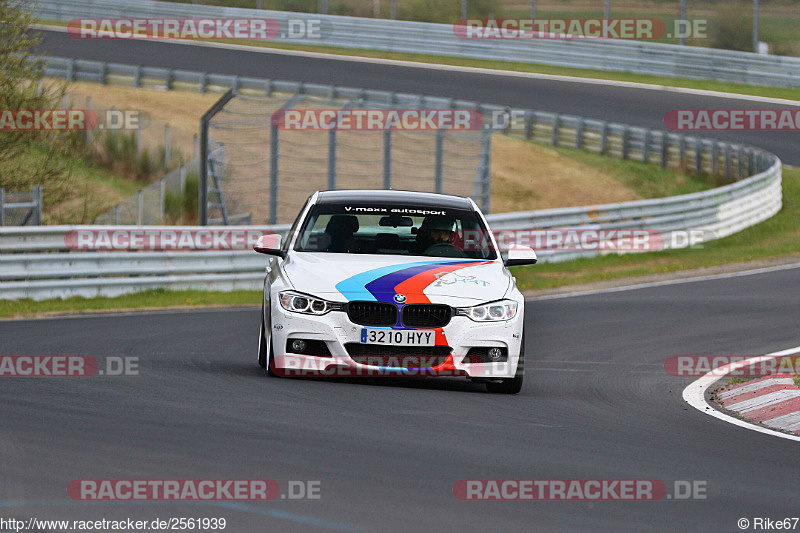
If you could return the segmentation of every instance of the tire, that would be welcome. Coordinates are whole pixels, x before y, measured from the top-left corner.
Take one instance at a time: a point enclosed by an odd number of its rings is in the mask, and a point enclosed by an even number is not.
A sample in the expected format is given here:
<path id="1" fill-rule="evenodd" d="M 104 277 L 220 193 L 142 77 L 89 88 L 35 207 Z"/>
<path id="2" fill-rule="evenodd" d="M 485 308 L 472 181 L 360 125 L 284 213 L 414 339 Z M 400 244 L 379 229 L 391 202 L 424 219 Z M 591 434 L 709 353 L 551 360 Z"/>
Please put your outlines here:
<path id="1" fill-rule="evenodd" d="M 267 343 L 264 327 L 264 319 L 265 317 L 262 305 L 262 310 L 259 337 L 258 364 L 267 370 L 267 374 L 271 377 L 277 377 L 277 375 L 274 371 L 274 361 L 271 338 L 269 343 Z"/>
<path id="2" fill-rule="evenodd" d="M 487 382 L 485 383 L 487 391 L 491 393 L 504 394 L 518 394 L 522 388 L 524 376 L 524 349 L 525 341 L 524 332 L 523 332 L 518 363 L 514 378 L 505 379 L 499 382 Z"/>

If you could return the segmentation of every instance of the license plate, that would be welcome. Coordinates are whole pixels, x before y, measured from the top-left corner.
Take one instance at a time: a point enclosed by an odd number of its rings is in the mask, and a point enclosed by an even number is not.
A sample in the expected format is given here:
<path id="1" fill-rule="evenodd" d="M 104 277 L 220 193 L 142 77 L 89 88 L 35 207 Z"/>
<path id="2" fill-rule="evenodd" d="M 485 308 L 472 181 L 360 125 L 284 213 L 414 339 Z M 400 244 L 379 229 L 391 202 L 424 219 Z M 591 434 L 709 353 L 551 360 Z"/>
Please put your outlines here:
<path id="1" fill-rule="evenodd" d="M 363 328 L 361 331 L 361 343 L 368 344 L 378 344 L 394 346 L 435 346 L 435 331 L 431 330 L 399 330 L 379 329 Z"/>

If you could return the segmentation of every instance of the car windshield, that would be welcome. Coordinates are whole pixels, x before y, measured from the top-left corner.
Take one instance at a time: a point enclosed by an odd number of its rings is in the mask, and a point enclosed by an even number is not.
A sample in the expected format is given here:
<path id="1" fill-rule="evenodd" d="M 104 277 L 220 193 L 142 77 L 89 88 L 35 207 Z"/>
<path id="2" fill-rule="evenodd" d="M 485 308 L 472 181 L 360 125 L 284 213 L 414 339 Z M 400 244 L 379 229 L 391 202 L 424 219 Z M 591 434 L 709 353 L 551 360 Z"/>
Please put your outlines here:
<path id="1" fill-rule="evenodd" d="M 400 205 L 374 205 L 320 204 L 312 208 L 301 230 L 295 246 L 296 251 L 313 252 L 444 257 L 495 260 L 497 256 L 486 229 L 477 213 L 471 210 L 449 209 L 426 206 Z"/>

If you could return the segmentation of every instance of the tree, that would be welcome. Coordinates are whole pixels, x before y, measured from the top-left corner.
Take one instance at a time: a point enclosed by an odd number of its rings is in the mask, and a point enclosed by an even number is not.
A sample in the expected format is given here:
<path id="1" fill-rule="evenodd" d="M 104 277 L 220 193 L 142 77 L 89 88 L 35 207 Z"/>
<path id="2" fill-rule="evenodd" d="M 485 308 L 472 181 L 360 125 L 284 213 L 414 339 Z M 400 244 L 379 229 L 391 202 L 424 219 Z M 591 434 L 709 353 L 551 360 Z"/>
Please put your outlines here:
<path id="1" fill-rule="evenodd" d="M 64 92 L 64 85 L 55 82 L 43 83 L 43 62 L 35 49 L 41 40 L 29 28 L 34 21 L 31 1 L 21 0 L 0 0 L 0 111 L 16 110 L 50 109 L 58 107 Z M 66 135 L 62 132 L 26 131 L 0 131 L 0 186 L 8 191 L 28 189 L 35 185 L 42 185 L 47 200 L 55 201 L 63 197 L 69 184 L 70 174 L 67 155 L 76 135 Z"/>

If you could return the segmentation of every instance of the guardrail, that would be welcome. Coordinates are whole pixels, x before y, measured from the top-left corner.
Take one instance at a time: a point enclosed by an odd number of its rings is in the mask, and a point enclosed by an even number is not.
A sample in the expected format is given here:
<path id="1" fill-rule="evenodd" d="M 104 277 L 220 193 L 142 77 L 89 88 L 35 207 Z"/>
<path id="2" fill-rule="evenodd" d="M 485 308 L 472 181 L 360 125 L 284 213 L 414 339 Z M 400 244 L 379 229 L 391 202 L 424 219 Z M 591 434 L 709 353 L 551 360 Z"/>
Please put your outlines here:
<path id="1" fill-rule="evenodd" d="M 60 253 L 68 250 L 66 235 L 76 229 L 109 229 L 104 226 L 54 226 L 29 228 L 0 228 L 0 299 L 30 298 L 36 300 L 74 296 L 116 296 L 124 293 L 156 288 L 218 290 L 227 291 L 239 289 L 256 290 L 261 287 L 267 260 L 264 256 L 247 251 L 225 252 L 90 252 Z M 781 209 L 781 162 L 776 157 L 769 168 L 750 178 L 708 191 L 661 199 L 592 206 L 490 215 L 487 219 L 493 231 L 558 228 L 611 230 L 644 228 L 661 232 L 693 230 L 711 232 L 713 238 L 721 238 L 762 221 L 776 214 Z M 541 262 L 560 261 L 614 252 L 591 249 L 556 249 L 537 249 Z M 684 240 L 678 245 L 666 239 L 664 248 L 689 246 L 692 242 Z M 287 225 L 269 227 L 276 233 L 285 234 L 289 229 Z"/>
<path id="2" fill-rule="evenodd" d="M 136 291 L 168 287 L 173 290 L 192 289 L 227 291 L 258 288 L 263 282 L 266 257 L 251 251 L 234 252 L 95 252 L 60 254 L 16 254 L 0 257 L 0 299 L 30 298 L 36 300 L 73 297 L 114 296 Z"/>
<path id="3" fill-rule="evenodd" d="M 66 22 L 76 18 L 125 17 L 155 18 L 159 17 L 176 18 L 271 18 L 277 20 L 281 29 L 280 35 L 287 35 L 288 21 L 323 21 L 324 33 L 316 38 L 285 38 L 279 36 L 276 40 L 299 44 L 438 55 L 478 59 L 506 61 L 705 80 L 784 87 L 800 86 L 800 58 L 779 56 L 765 56 L 754 53 L 625 40 L 467 40 L 456 37 L 452 25 L 378 19 L 374 19 L 198 5 L 191 5 L 143 0 L 39 0 L 35 13 L 40 19 Z"/>

